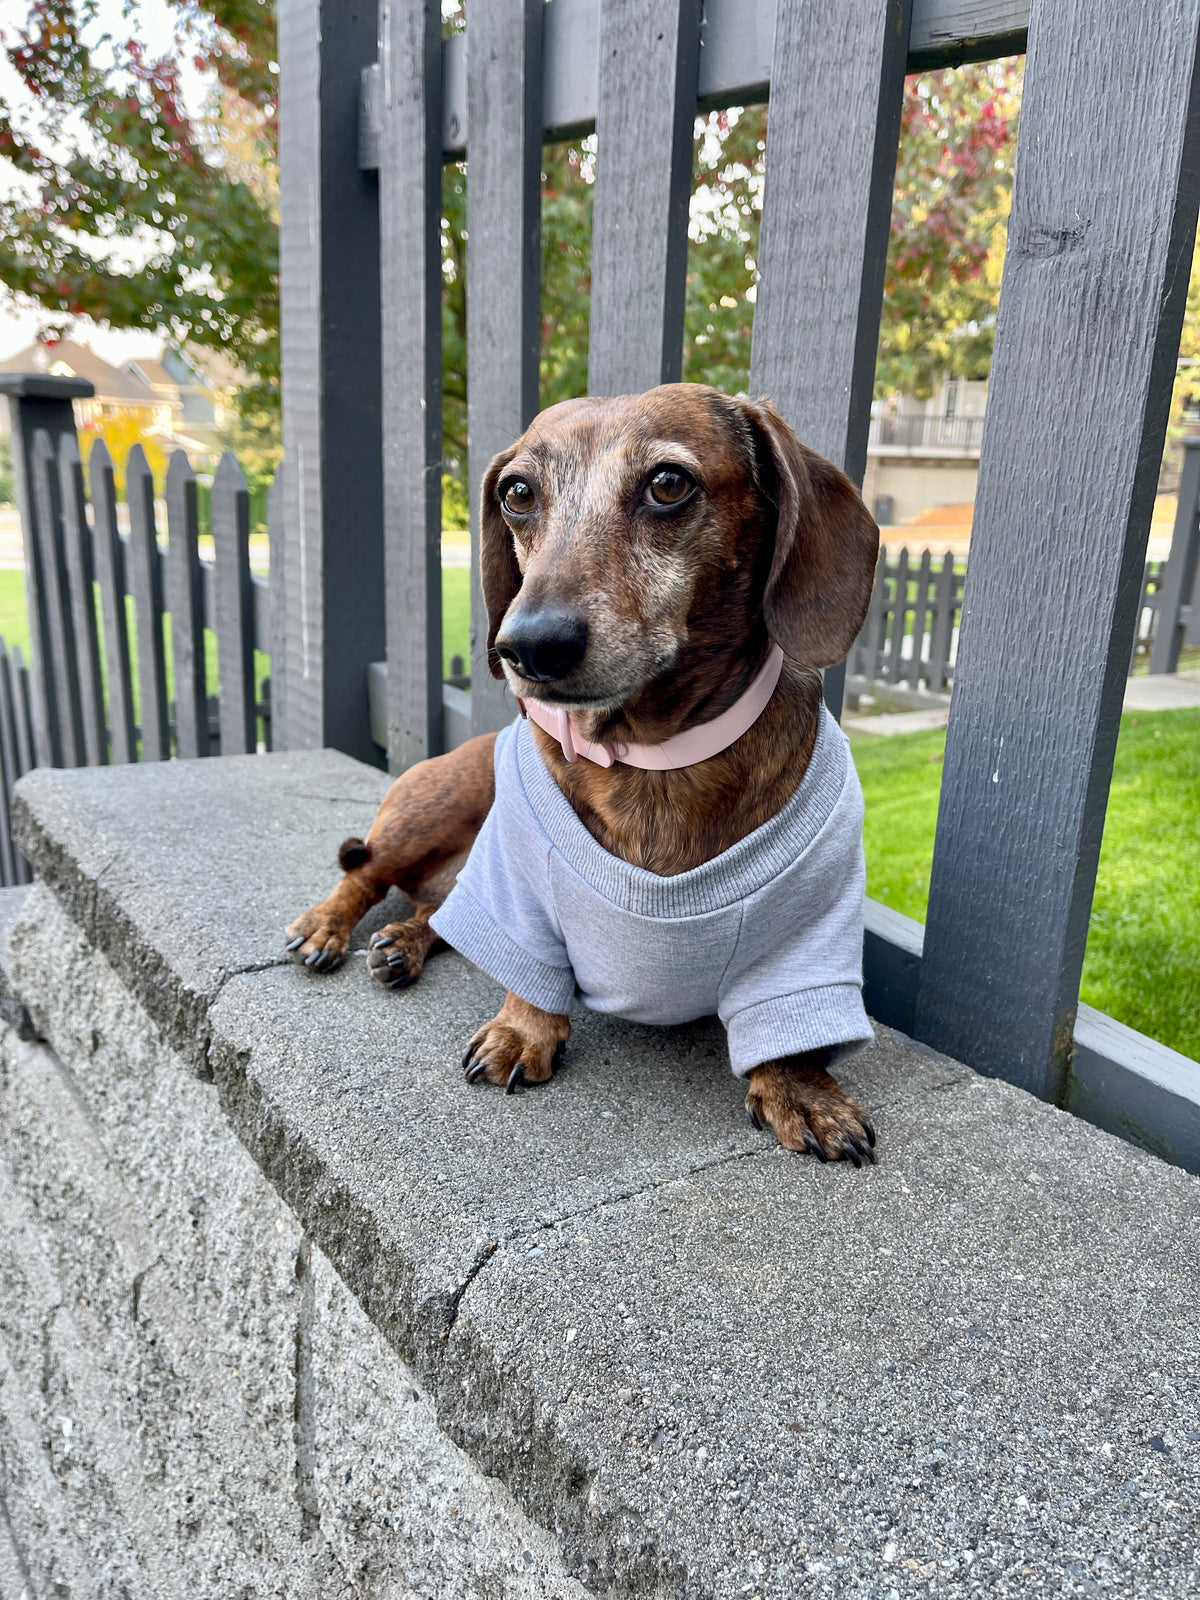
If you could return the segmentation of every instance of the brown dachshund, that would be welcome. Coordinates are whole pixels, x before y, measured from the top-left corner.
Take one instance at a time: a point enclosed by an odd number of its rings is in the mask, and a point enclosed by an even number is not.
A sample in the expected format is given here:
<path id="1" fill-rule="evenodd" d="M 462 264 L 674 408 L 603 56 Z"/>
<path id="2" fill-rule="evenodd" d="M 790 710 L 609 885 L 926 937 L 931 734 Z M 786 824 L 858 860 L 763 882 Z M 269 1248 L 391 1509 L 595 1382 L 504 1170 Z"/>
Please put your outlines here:
<path id="1" fill-rule="evenodd" d="M 654 745 L 716 718 L 743 695 L 777 643 L 786 656 L 776 690 L 752 726 L 719 754 L 674 771 L 568 761 L 558 740 L 538 726 L 531 729 L 546 766 L 586 829 L 605 851 L 650 873 L 672 878 L 716 857 L 773 818 L 799 790 L 817 738 L 822 692 L 818 670 L 843 659 L 867 612 L 879 533 L 849 479 L 799 443 L 768 402 L 750 403 L 699 385 L 674 384 L 632 397 L 572 400 L 549 409 L 487 469 L 481 495 L 481 568 L 488 621 L 488 665 L 519 697 L 567 706 L 572 730 L 582 740 Z M 367 956 L 373 977 L 390 988 L 411 985 L 438 939 L 429 921 L 448 895 L 493 802 L 495 735 L 485 735 L 408 770 L 391 786 L 366 841 L 347 840 L 338 857 L 346 875 L 327 898 L 286 930 L 293 958 L 319 972 L 340 964 L 357 921 L 395 885 L 411 898 L 413 915 L 376 933 Z M 829 1049 L 764 1061 L 748 1072 L 747 1111 L 791 1150 L 873 1162 L 875 1134 L 865 1110 L 828 1074 Z M 498 1014 L 472 1036 L 464 1063 L 469 1081 L 508 1085 L 545 1082 L 571 1029 L 567 1015 L 544 1011 L 510 991 Z"/>

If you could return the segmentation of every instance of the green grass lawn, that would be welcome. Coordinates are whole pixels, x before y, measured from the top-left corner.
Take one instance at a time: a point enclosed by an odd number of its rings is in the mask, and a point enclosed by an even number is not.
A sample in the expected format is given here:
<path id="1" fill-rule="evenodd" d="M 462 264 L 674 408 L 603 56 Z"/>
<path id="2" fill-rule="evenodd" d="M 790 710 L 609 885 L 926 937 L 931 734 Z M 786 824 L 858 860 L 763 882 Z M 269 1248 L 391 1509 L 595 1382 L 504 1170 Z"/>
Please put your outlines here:
<path id="1" fill-rule="evenodd" d="M 1081 989 L 1082 1000 L 1200 1061 L 1200 709 L 1156 713 L 1128 713 L 1122 719 Z M 920 921 L 925 918 L 945 732 L 895 737 L 857 736 L 852 745 L 866 800 L 865 834 L 869 895 Z"/>

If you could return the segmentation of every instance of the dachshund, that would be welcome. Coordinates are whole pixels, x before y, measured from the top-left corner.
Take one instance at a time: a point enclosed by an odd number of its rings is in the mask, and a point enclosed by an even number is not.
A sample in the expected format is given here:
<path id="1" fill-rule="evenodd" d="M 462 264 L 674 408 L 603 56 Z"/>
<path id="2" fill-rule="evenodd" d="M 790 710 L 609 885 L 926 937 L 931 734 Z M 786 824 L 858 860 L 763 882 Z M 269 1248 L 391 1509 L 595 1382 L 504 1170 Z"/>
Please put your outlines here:
<path id="1" fill-rule="evenodd" d="M 513 690 L 525 714 L 500 735 L 486 734 L 409 769 L 392 784 L 366 840 L 347 839 L 338 855 L 344 876 L 330 895 L 286 929 L 291 957 L 316 972 L 341 964 L 357 921 L 395 885 L 412 900 L 412 915 L 375 933 L 367 955 L 372 977 L 391 989 L 411 985 L 439 940 L 438 928 L 509 989 L 500 1011 L 472 1036 L 463 1062 L 467 1080 L 513 1088 L 547 1081 L 570 1033 L 570 996 L 638 1020 L 660 1020 L 646 999 L 625 1000 L 644 968 L 670 1022 L 717 1011 L 726 1022 L 735 1070 L 747 1079 L 746 1110 L 788 1149 L 861 1165 L 876 1160 L 871 1118 L 827 1069 L 872 1035 L 861 1008 L 861 795 L 844 738 L 824 708 L 819 669 L 843 660 L 868 611 L 879 531 L 848 477 L 798 441 L 769 401 L 747 401 L 698 384 L 669 384 L 632 397 L 575 399 L 550 407 L 488 467 L 481 488 L 481 580 L 488 622 L 487 666 Z M 652 941 L 656 925 L 692 950 L 683 969 L 660 969 Z M 574 950 L 611 910 L 619 928 L 599 955 Z M 752 893 L 741 907 L 724 906 L 721 886 L 748 872 Z M 836 942 L 828 985 L 814 991 L 804 974 Z M 604 915 L 561 905 L 579 893 Z M 660 921 L 677 891 L 686 913 Z M 789 958 L 794 924 L 811 926 Z"/>

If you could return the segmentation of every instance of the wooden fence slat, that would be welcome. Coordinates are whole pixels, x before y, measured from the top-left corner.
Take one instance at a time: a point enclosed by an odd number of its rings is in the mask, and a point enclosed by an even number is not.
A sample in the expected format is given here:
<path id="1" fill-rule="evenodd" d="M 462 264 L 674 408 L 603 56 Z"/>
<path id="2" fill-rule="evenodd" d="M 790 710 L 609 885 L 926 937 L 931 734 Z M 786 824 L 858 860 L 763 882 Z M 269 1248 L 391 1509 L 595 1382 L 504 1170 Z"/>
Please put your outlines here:
<path id="1" fill-rule="evenodd" d="M 66 569 L 70 594 L 71 622 L 74 636 L 84 753 L 87 764 L 93 766 L 107 762 L 107 735 L 96 616 L 92 531 L 89 525 L 82 467 L 77 440 L 73 433 L 63 435 L 59 444 L 59 467 Z"/>
<path id="2" fill-rule="evenodd" d="M 1200 198 L 1200 0 L 1106 8 L 1102 29 L 1088 0 L 1044 0 L 1031 14 L 1017 162 L 945 762 L 916 1018 L 919 1037 L 955 1058 L 1054 1100 L 1063 1092 L 1149 522 L 1166 425 Z"/>
<path id="3" fill-rule="evenodd" d="M 30 676 L 19 647 L 13 647 L 9 657 L 18 753 L 22 773 L 33 769 L 37 763 L 32 731 Z"/>
<path id="4" fill-rule="evenodd" d="M 34 661 L 41 655 L 40 672 L 46 698 L 47 726 L 56 765 L 72 767 L 84 764 L 75 643 L 63 545 L 61 496 L 55 448 L 46 432 L 38 431 L 33 442 L 34 499 L 37 511 L 39 614 L 45 630 L 30 636 L 40 640 L 41 650 L 34 649 Z M 38 721 L 39 759 L 44 762 L 41 725 Z"/>
<path id="5" fill-rule="evenodd" d="M 922 553 L 916 581 L 917 589 L 913 620 L 913 647 L 911 656 L 907 664 L 907 680 L 911 688 L 917 689 L 922 678 L 929 679 L 928 662 L 925 649 L 925 640 L 929 608 L 932 559 L 932 552 L 927 546 Z"/>
<path id="6" fill-rule="evenodd" d="M 777 12 L 749 392 L 769 395 L 802 441 L 839 465 L 860 485 L 864 475 L 912 0 L 843 0 L 837 5 L 780 4 Z M 840 714 L 843 669 L 826 672 L 826 701 Z"/>
<path id="7" fill-rule="evenodd" d="M 487 621 L 479 574 L 479 488 L 489 460 L 519 436 L 537 411 L 540 337 L 541 83 L 544 0 L 491 0 L 473 12 L 467 51 L 468 100 L 471 131 L 467 175 L 467 304 L 469 488 L 471 529 L 471 610 L 470 633 L 471 725 L 473 734 L 501 728 L 517 711 L 503 681 L 491 678 L 486 658 Z"/>
<path id="8" fill-rule="evenodd" d="M 441 115 L 441 14 L 437 0 L 381 0 L 380 13 L 384 140 L 379 181 L 382 280 L 383 434 L 387 655 L 387 719 L 389 768 L 395 772 L 440 751 L 442 736 L 441 487 Z"/>
<path id="9" fill-rule="evenodd" d="M 283 519 L 284 487 L 282 475 L 276 475 L 267 494 L 266 515 L 269 543 L 270 630 L 260 634 L 256 625 L 256 644 L 268 651 L 270 658 L 269 699 L 270 713 L 268 746 L 272 751 L 287 748 L 287 610 L 285 584 L 285 543 Z"/>
<path id="10" fill-rule="evenodd" d="M 5 641 L 0 636 L 0 874 L 5 887 L 17 883 L 17 862 L 19 854 L 11 835 L 11 809 L 13 789 L 21 773 L 11 695 L 10 662 Z"/>
<path id="11" fill-rule="evenodd" d="M 892 634 L 885 676 L 888 682 L 899 683 L 902 679 L 904 667 L 903 660 L 903 649 L 909 605 L 908 593 L 909 573 L 909 553 L 907 547 L 903 547 L 900 552 L 894 575 Z"/>
<path id="12" fill-rule="evenodd" d="M 198 543 L 199 529 L 196 479 L 184 450 L 173 451 L 166 476 L 168 543 L 166 562 L 166 597 L 171 617 L 175 699 L 175 746 L 178 757 L 191 758 L 208 755 L 203 588 Z"/>
<path id="13" fill-rule="evenodd" d="M 157 539 L 153 478 L 141 444 L 135 444 L 129 452 L 125 468 L 126 494 L 131 529 L 127 553 L 128 583 L 134 599 L 137 648 L 142 762 L 166 760 L 170 755 L 164 649 L 162 576 Z"/>
<path id="14" fill-rule="evenodd" d="M 1180 620 L 1180 612 L 1191 596 L 1200 568 L 1200 438 L 1183 440 L 1184 458 L 1177 500 L 1177 512 L 1169 555 L 1159 585 L 1156 628 L 1150 653 L 1149 669 L 1152 674 L 1176 672 L 1187 624 Z"/>
<path id="15" fill-rule="evenodd" d="M 953 555 L 947 551 L 937 575 L 934 606 L 934 619 L 931 637 L 930 656 L 929 686 L 932 692 L 943 692 L 947 682 L 947 669 L 953 632 L 955 601 L 955 576 Z"/>
<path id="16" fill-rule="evenodd" d="M 633 393 L 680 378 L 693 129 L 697 100 L 700 0 L 601 0 L 596 126 L 597 162 L 594 196 L 588 378 L 589 393 L 600 396 Z"/>
<path id="17" fill-rule="evenodd" d="M 94 556 L 101 601 L 112 761 L 120 765 L 137 760 L 133 710 L 132 687 L 124 577 L 124 554 L 118 527 L 113 463 L 103 439 L 96 439 L 89 458 L 89 475 L 94 517 Z"/>
<path id="18" fill-rule="evenodd" d="M 227 451 L 220 460 L 212 487 L 212 531 L 215 549 L 215 620 L 218 654 L 220 754 L 251 753 L 257 748 L 254 682 L 253 600 L 249 556 L 249 495 L 244 476 L 233 454 Z"/>

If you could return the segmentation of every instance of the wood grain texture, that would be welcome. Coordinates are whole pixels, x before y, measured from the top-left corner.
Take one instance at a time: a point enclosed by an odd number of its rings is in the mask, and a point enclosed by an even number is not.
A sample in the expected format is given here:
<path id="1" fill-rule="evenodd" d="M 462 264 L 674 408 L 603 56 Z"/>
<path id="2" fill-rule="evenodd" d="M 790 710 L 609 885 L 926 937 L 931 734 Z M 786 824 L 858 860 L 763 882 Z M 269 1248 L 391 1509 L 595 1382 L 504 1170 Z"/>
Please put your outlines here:
<path id="1" fill-rule="evenodd" d="M 594 193 L 588 387 L 594 396 L 634 393 L 678 379 L 681 371 L 688 219 L 699 44 L 699 0 L 602 0 L 597 118 L 597 167 Z"/>
<path id="2" fill-rule="evenodd" d="M 382 0 L 380 10 L 381 92 L 385 132 L 379 181 L 382 261 L 383 461 L 386 589 L 388 764 L 394 773 L 440 751 L 442 738 L 441 519 L 441 153 L 440 142 L 441 38 L 440 10 L 434 0 Z"/>
<path id="3" fill-rule="evenodd" d="M 126 495 L 130 519 L 130 537 L 127 552 L 128 582 L 134 600 L 137 649 L 141 741 L 140 760 L 157 761 L 170 759 L 164 648 L 162 575 L 157 540 L 153 478 L 141 445 L 134 445 L 126 462 Z"/>
<path id="4" fill-rule="evenodd" d="M 750 378 L 750 393 L 769 395 L 803 442 L 841 466 L 860 484 L 864 472 L 904 74 L 908 20 L 907 0 L 848 0 L 837 7 L 781 6 L 777 27 Z"/>
<path id="5" fill-rule="evenodd" d="M 176 755 L 187 759 L 209 755 L 209 747 L 205 667 L 203 582 L 198 544 L 198 508 L 195 476 L 185 453 L 177 450 L 171 455 L 166 478 L 168 545 L 166 564 L 166 601 L 172 620 L 172 650 L 174 671 Z"/>
<path id="6" fill-rule="evenodd" d="M 540 330 L 541 95 L 542 23 L 546 0 L 493 0 L 473 13 L 467 56 L 469 108 L 472 130 L 467 172 L 467 233 L 468 460 L 471 521 L 471 615 L 470 626 L 471 732 L 480 733 L 503 727 L 517 712 L 503 682 L 491 678 L 486 659 L 487 620 L 479 576 L 479 489 L 491 457 L 517 439 L 538 409 Z"/>
<path id="7" fill-rule="evenodd" d="M 1062 1094 L 1123 691 L 1184 305 L 1200 189 L 1200 119 L 1197 114 L 1197 46 L 1200 0 L 1110 9 L 1100 30 L 1085 0 L 1042 0 L 1031 20 L 1016 174 L 944 771 L 917 1016 L 919 1037 L 974 1067 L 1054 1099 Z"/>
<path id="8" fill-rule="evenodd" d="M 89 459 L 89 478 L 94 514 L 94 552 L 97 581 L 100 590 L 112 763 L 121 764 L 136 761 L 131 671 L 124 583 L 124 555 L 118 528 L 113 463 L 102 438 L 95 440 Z"/>
<path id="9" fill-rule="evenodd" d="M 219 464 L 212 487 L 212 530 L 215 550 L 214 591 L 218 654 L 220 754 L 253 753 L 257 746 L 254 683 L 253 601 L 249 557 L 249 496 L 244 476 L 234 456 L 226 451 Z"/>
<path id="10" fill-rule="evenodd" d="M 78 691 L 85 763 L 94 766 L 107 761 L 107 735 L 94 594 L 94 569 L 91 528 L 89 524 L 82 467 L 77 440 L 73 432 L 64 434 L 59 442 L 58 459 L 65 565 L 78 678 Z"/>

